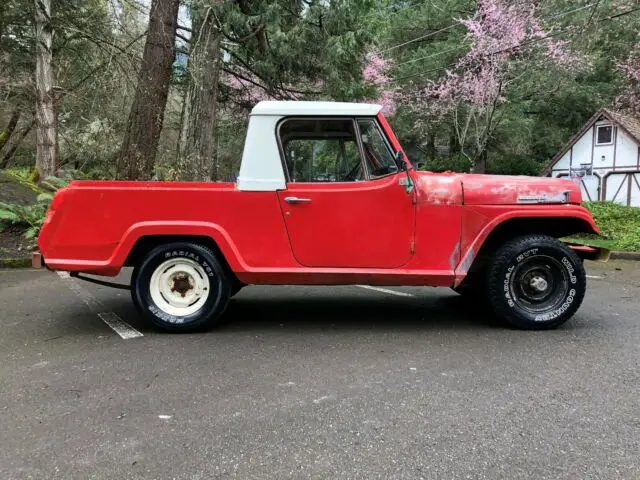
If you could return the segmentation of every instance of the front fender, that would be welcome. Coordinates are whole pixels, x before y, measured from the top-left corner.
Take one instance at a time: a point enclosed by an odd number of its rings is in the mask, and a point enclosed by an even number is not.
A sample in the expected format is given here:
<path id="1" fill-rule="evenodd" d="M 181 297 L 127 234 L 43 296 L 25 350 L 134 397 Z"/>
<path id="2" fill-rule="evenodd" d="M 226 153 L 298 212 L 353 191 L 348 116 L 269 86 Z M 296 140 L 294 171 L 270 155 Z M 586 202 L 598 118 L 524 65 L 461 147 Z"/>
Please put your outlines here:
<path id="1" fill-rule="evenodd" d="M 471 238 L 461 238 L 461 244 L 466 246 L 462 252 L 460 261 L 455 270 L 457 284 L 461 283 L 472 265 L 480 249 L 488 238 L 499 226 L 515 219 L 541 219 L 545 218 L 554 219 L 573 219 L 579 221 L 580 233 L 599 234 L 599 230 L 595 223 L 591 214 L 586 208 L 576 205 L 569 205 L 544 207 L 537 206 L 519 208 L 515 210 L 506 210 L 506 206 L 492 206 L 470 207 L 487 221 Z"/>

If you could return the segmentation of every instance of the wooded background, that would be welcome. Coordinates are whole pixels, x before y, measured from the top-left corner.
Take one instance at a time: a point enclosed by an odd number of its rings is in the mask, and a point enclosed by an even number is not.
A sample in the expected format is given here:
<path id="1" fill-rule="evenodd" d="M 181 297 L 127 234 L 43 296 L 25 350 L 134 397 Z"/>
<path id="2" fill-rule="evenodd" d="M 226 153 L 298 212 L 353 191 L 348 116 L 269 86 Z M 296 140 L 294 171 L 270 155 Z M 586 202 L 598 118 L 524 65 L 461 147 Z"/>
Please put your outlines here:
<path id="1" fill-rule="evenodd" d="M 536 174 L 599 107 L 617 108 L 637 115 L 640 105 L 640 2 L 636 0 L 475 0 L 390 1 L 368 0 L 3 0 L 0 10 L 0 167 L 33 167 L 35 180 L 59 173 L 75 178 L 187 180 L 233 180 L 239 166 L 248 113 L 255 102 L 265 99 L 364 101 L 381 102 L 411 159 L 424 163 L 424 169 L 523 174 Z"/>

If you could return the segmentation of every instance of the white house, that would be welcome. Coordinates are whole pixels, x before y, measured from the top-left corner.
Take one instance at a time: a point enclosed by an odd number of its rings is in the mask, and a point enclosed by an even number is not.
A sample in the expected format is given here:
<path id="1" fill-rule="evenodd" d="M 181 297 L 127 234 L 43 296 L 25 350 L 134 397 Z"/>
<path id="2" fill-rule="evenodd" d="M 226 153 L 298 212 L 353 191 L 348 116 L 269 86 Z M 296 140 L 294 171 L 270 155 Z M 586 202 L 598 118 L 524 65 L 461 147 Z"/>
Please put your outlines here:
<path id="1" fill-rule="evenodd" d="M 609 200 L 625 205 L 640 207 L 640 119 L 602 108 L 585 125 L 557 154 L 542 175 L 557 177 L 569 177 L 580 183 L 584 201 Z"/>

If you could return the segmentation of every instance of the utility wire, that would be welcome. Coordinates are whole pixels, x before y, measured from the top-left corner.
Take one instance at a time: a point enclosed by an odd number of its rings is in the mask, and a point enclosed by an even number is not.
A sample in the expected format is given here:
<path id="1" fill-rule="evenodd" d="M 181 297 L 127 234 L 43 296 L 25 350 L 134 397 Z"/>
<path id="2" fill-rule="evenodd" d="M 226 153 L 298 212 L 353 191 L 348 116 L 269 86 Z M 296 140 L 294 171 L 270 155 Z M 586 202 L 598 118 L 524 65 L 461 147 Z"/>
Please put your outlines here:
<path id="1" fill-rule="evenodd" d="M 489 55 L 494 55 L 518 48 L 535 42 L 542 41 L 565 32 L 565 30 L 559 30 L 559 31 L 551 33 L 543 37 L 535 38 L 507 48 L 490 53 Z M 397 78 L 392 79 L 392 82 L 396 82 L 402 80 L 446 69 L 447 68 L 453 67 L 457 64 L 454 63 L 447 65 L 412 74 Z M 599 23 L 614 20 L 627 15 L 640 11 L 640 7 L 609 16 L 598 20 L 592 23 Z M 581 32 L 572 39 L 573 42 L 584 32 Z"/>
<path id="2" fill-rule="evenodd" d="M 455 23 L 453 24 L 438 30 L 434 32 L 430 32 L 429 34 L 423 35 L 418 37 L 382 50 L 377 53 L 384 53 L 416 42 L 433 36 L 437 34 L 451 29 L 462 25 L 459 23 Z"/>
<path id="3" fill-rule="evenodd" d="M 461 23 L 457 22 L 438 30 L 412 39 L 396 45 L 394 45 L 376 53 L 381 54 L 399 48 L 436 35 L 437 34 L 451 29 L 462 25 Z M 589 8 L 595 5 L 595 7 L 592 13 L 592 17 L 599 4 L 600 0 L 598 2 L 564 12 L 552 16 L 548 19 L 551 20 L 563 17 Z M 411 7 L 407 7 L 403 10 L 410 8 Z M 589 22 L 592 20 L 590 18 Z"/>

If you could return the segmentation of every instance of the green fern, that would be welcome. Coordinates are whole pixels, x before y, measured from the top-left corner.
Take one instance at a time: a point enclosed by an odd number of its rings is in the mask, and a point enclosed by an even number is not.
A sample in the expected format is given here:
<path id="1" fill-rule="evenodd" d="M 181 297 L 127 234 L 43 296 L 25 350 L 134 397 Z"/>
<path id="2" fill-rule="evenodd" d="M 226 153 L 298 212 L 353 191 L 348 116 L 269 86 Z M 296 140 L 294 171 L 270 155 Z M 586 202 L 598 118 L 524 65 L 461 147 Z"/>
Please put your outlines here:
<path id="1" fill-rule="evenodd" d="M 67 185 L 66 181 L 53 177 L 47 177 L 41 184 L 52 191 L 39 194 L 34 205 L 22 205 L 0 202 L 0 231 L 4 230 L 7 226 L 12 225 L 21 227 L 25 229 L 24 236 L 27 240 L 32 240 L 38 236 L 43 224 L 50 204 L 53 198 L 55 191 Z"/>

